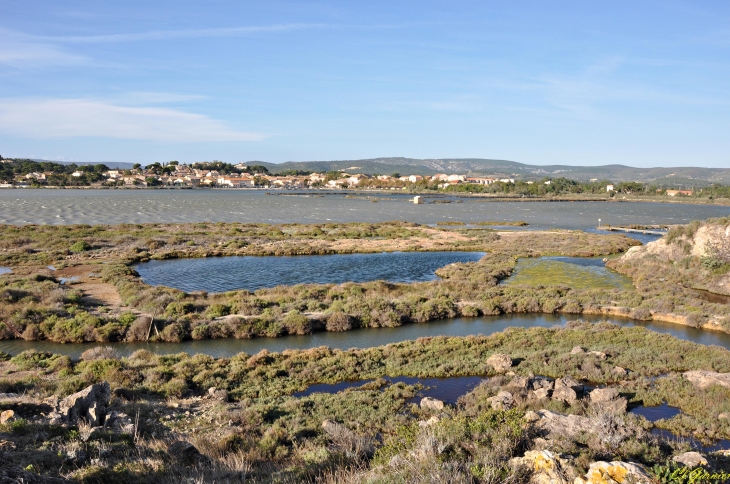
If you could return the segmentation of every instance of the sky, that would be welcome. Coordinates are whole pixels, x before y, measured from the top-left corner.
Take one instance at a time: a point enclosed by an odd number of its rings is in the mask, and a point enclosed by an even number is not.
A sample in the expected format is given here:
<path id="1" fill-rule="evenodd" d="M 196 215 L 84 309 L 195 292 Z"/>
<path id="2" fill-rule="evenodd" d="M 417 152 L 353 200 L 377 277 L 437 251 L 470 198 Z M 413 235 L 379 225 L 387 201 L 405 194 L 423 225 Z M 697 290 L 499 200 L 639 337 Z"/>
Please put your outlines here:
<path id="1" fill-rule="evenodd" d="M 358 159 L 380 157 L 504 159 L 533 164 L 730 167 L 730 1 L 458 1 L 232 1 L 65 1 L 0 0 L 0 156 L 72 161 L 154 162 L 219 160 L 234 163 L 256 160 L 271 162 Z"/>

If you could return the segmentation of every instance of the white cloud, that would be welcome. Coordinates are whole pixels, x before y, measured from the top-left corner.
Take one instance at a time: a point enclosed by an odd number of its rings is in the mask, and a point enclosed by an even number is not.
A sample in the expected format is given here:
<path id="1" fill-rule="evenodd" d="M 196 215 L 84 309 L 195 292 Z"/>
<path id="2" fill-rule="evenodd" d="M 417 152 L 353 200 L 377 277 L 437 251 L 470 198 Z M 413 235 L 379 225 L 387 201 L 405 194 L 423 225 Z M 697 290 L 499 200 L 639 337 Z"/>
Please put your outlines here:
<path id="1" fill-rule="evenodd" d="M 204 115 L 185 112 L 173 109 L 154 107 L 126 107 L 89 99 L 0 99 L 0 132 L 22 137 L 43 139 L 79 137 L 97 137 L 171 142 L 238 141 L 256 141 L 264 139 L 264 135 L 236 130 L 219 121 Z"/>

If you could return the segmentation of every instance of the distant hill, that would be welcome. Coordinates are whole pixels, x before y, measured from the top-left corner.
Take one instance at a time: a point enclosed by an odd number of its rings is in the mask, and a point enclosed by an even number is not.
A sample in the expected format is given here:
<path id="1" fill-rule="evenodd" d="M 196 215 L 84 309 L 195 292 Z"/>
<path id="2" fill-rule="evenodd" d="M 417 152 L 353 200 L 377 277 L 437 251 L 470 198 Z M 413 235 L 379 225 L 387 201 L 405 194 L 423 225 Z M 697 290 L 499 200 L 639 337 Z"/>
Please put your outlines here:
<path id="1" fill-rule="evenodd" d="M 370 174 L 390 174 L 397 172 L 402 175 L 419 174 L 430 175 L 438 173 L 452 173 L 482 175 L 499 175 L 528 180 L 546 177 L 563 177 L 580 181 L 588 181 L 593 178 L 615 181 L 657 182 L 666 185 L 705 185 L 709 183 L 730 184 L 730 169 L 689 167 L 659 168 L 639 168 L 621 165 L 583 166 L 557 165 L 531 165 L 505 160 L 479 159 L 454 159 L 450 158 L 436 159 L 418 159 L 394 157 L 371 159 L 274 163 L 254 162 L 265 166 L 273 173 L 289 170 L 322 171 L 340 170 Z"/>
<path id="2" fill-rule="evenodd" d="M 103 164 L 112 169 L 131 169 L 134 164 L 125 162 L 100 161 L 96 162 L 77 162 L 61 161 L 38 159 L 32 159 L 32 161 L 41 162 L 49 162 L 67 165 L 71 164 L 82 165 L 90 165 Z"/>

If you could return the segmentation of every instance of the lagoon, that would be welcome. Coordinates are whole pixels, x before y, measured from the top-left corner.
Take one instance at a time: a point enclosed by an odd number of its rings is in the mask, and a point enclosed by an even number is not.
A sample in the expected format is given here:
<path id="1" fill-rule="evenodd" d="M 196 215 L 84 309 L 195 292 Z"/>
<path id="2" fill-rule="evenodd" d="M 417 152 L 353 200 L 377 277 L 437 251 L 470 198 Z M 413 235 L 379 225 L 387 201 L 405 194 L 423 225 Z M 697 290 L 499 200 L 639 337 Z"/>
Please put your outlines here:
<path id="1" fill-rule="evenodd" d="M 152 285 L 162 285 L 190 292 L 194 291 L 221 292 L 243 289 L 252 291 L 284 285 L 309 284 L 338 284 L 348 282 L 365 282 L 382 280 L 393 283 L 407 283 L 428 281 L 437 279 L 434 270 L 455 262 L 477 262 L 485 253 L 477 252 L 391 252 L 393 253 L 289 256 L 239 256 L 193 259 L 155 260 L 138 264 L 135 268 L 145 283 Z"/>

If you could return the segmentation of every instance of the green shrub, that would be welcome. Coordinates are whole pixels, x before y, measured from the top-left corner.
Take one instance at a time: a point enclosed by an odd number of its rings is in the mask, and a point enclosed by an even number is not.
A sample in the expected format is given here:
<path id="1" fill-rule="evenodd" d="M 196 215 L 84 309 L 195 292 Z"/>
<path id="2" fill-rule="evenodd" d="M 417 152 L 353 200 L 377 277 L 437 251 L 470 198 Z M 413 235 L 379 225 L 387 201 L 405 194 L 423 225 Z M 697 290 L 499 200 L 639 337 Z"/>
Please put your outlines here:
<path id="1" fill-rule="evenodd" d="M 69 250 L 74 253 L 78 253 L 87 251 L 91 249 L 93 247 L 84 240 L 80 240 L 75 243 L 69 247 Z"/>

